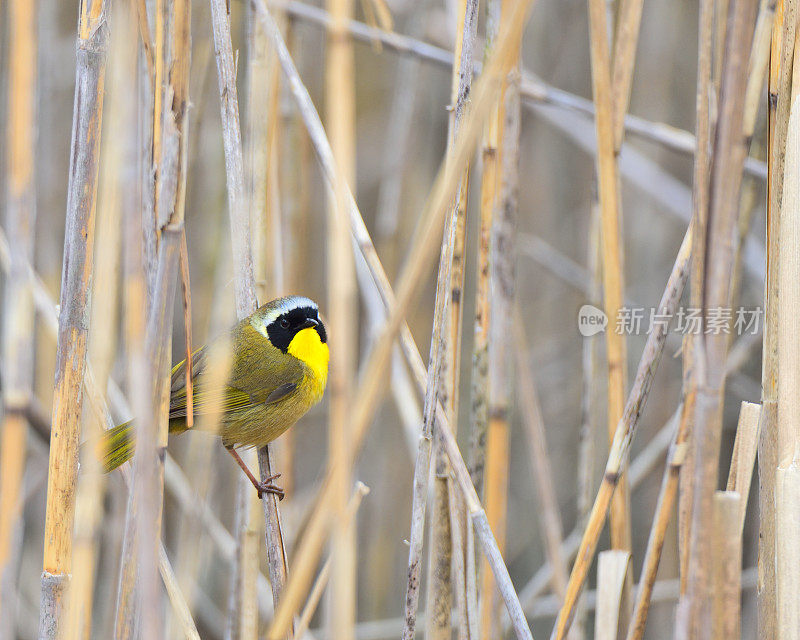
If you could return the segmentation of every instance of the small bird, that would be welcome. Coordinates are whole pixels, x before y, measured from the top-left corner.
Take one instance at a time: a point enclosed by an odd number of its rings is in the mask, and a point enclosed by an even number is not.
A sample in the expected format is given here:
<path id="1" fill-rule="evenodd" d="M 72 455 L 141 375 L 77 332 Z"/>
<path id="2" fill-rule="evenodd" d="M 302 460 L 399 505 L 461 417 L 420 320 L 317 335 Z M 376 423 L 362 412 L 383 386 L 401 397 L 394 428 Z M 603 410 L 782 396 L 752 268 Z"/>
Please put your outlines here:
<path id="1" fill-rule="evenodd" d="M 191 372 L 193 387 L 193 415 L 216 411 L 221 414 L 219 432 L 223 444 L 247 475 L 261 497 L 265 491 L 283 497 L 284 491 L 272 482 L 281 474 L 277 474 L 262 482 L 258 481 L 236 451 L 235 447 L 261 447 L 273 441 L 293 425 L 322 398 L 327 382 L 329 355 L 326 331 L 316 303 L 306 297 L 288 296 L 268 302 L 234 326 L 230 333 L 193 354 Z M 116 468 L 134 456 L 133 423 L 128 422 L 108 430 L 104 435 L 101 451 L 106 472 Z M 187 430 L 186 359 L 172 368 L 169 411 L 169 433 L 181 433 Z M 209 360 L 209 352 L 222 340 L 230 341 L 231 373 L 223 389 L 208 389 L 208 376 L 202 375 Z"/>

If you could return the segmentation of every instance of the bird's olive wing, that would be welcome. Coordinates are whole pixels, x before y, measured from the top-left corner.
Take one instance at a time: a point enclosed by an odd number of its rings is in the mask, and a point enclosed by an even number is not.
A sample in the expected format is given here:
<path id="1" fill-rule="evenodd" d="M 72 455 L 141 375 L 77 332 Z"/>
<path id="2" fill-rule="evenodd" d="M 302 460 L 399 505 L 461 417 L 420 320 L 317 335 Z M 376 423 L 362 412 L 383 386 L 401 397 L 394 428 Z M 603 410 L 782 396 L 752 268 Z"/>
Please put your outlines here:
<path id="1" fill-rule="evenodd" d="M 193 386 L 193 411 L 194 415 L 206 414 L 212 412 L 226 413 L 258 404 L 257 400 L 248 393 L 227 385 L 221 389 L 207 389 L 202 384 Z M 185 387 L 171 394 L 169 418 L 185 418 L 187 414 L 187 399 Z"/>
<path id="2" fill-rule="evenodd" d="M 267 404 L 272 404 L 289 396 L 296 390 L 298 385 L 294 383 L 286 383 L 278 387 L 270 393 L 265 402 Z"/>

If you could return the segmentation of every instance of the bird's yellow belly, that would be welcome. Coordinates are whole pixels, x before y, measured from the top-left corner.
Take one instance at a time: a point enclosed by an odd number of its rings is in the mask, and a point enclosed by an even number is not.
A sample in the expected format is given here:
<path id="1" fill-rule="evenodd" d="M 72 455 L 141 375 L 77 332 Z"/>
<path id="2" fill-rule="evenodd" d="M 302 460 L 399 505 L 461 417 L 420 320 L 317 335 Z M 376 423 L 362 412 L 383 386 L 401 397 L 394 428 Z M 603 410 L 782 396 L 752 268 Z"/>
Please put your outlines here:
<path id="1" fill-rule="evenodd" d="M 232 412 L 223 421 L 220 434 L 225 446 L 261 447 L 276 439 L 292 426 L 315 404 L 321 399 L 325 386 L 312 375 L 306 375 L 296 391 L 284 399 L 268 405 L 264 404 Z"/>

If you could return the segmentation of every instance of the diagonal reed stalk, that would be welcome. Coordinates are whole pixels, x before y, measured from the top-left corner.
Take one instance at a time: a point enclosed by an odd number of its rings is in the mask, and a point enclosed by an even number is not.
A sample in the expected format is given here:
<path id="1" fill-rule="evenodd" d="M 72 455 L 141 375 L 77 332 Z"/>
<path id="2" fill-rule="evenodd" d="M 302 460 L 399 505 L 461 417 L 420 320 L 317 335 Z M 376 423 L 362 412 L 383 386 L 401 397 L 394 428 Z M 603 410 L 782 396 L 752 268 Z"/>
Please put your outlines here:
<path id="1" fill-rule="evenodd" d="M 368 265 L 389 314 L 385 329 L 379 337 L 365 367 L 364 388 L 355 394 L 357 401 L 353 411 L 353 451 L 357 451 L 370 424 L 370 418 L 377 405 L 380 374 L 388 366 L 394 338 L 401 327 L 404 312 L 415 294 L 418 282 L 427 269 L 436 247 L 434 229 L 440 225 L 445 211 L 477 140 L 479 128 L 491 105 L 491 98 L 513 61 L 512 52 L 516 50 L 530 5 L 527 1 L 514 4 L 507 27 L 501 30 L 496 53 L 473 92 L 472 109 L 457 140 L 452 158 L 437 179 L 423 219 L 423 226 L 412 249 L 395 298 L 351 194 L 348 199 L 351 230 L 361 253 Z M 491 556 L 492 568 L 503 587 L 504 599 L 511 612 L 518 635 L 528 637 L 530 633 L 490 530 L 485 524 L 485 516 L 473 488 L 442 411 L 439 417 L 449 459 L 466 500 L 471 519 L 481 525 L 477 535 Z M 335 185 L 339 178 L 323 129 L 312 103 L 301 82 L 280 34 L 262 2 L 257 0 L 257 9 L 279 57 L 291 91 L 298 104 L 328 182 Z M 269 637 L 279 637 L 291 619 L 291 615 L 309 581 L 324 541 L 328 515 L 325 500 L 330 485 L 326 483 L 298 552 L 298 565 L 293 572 L 293 581 L 287 587 L 292 593 L 277 613 Z M 402 331 L 401 343 L 412 364 L 418 383 L 425 384 L 425 375 L 420 356 L 408 332 Z"/>
<path id="2" fill-rule="evenodd" d="M 619 481 L 620 472 L 629 455 L 631 443 L 648 395 L 663 347 L 667 331 L 667 323 L 657 323 L 649 334 L 640 360 L 635 379 L 627 400 L 624 413 L 618 424 L 601 483 L 589 517 L 567 588 L 565 601 L 559 613 L 553 632 L 552 638 L 563 639 L 569 630 L 579 595 L 584 585 L 611 502 L 612 497 Z M 657 310 L 660 317 L 671 318 L 675 312 L 689 274 L 692 239 L 690 226 L 685 235 Z"/>

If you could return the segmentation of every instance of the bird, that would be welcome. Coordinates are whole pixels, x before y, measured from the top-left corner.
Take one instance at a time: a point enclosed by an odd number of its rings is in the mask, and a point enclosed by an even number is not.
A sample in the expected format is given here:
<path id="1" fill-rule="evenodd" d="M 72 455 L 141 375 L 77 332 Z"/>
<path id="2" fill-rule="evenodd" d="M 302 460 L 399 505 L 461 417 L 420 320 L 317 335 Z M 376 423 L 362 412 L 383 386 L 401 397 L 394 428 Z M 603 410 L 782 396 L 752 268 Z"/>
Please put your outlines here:
<path id="1" fill-rule="evenodd" d="M 273 475 L 262 482 L 256 478 L 236 451 L 237 447 L 261 447 L 273 441 L 291 427 L 313 406 L 321 400 L 327 383 L 329 356 L 326 330 L 317 304 L 307 297 L 292 295 L 270 301 L 236 324 L 230 331 L 194 353 L 191 359 L 193 416 L 217 412 L 220 417 L 218 433 L 224 446 L 233 457 L 255 487 L 260 498 L 266 493 L 272 493 L 283 499 L 284 491 L 273 482 L 280 474 Z M 106 471 L 111 471 L 130 459 L 135 449 L 133 420 L 107 430 L 101 442 L 101 458 Z M 188 431 L 187 414 L 186 359 L 172 367 L 168 418 L 170 435 Z M 205 374 L 215 348 L 226 349 L 230 355 L 231 371 L 224 385 L 213 389 L 208 380 L 214 377 Z"/>

